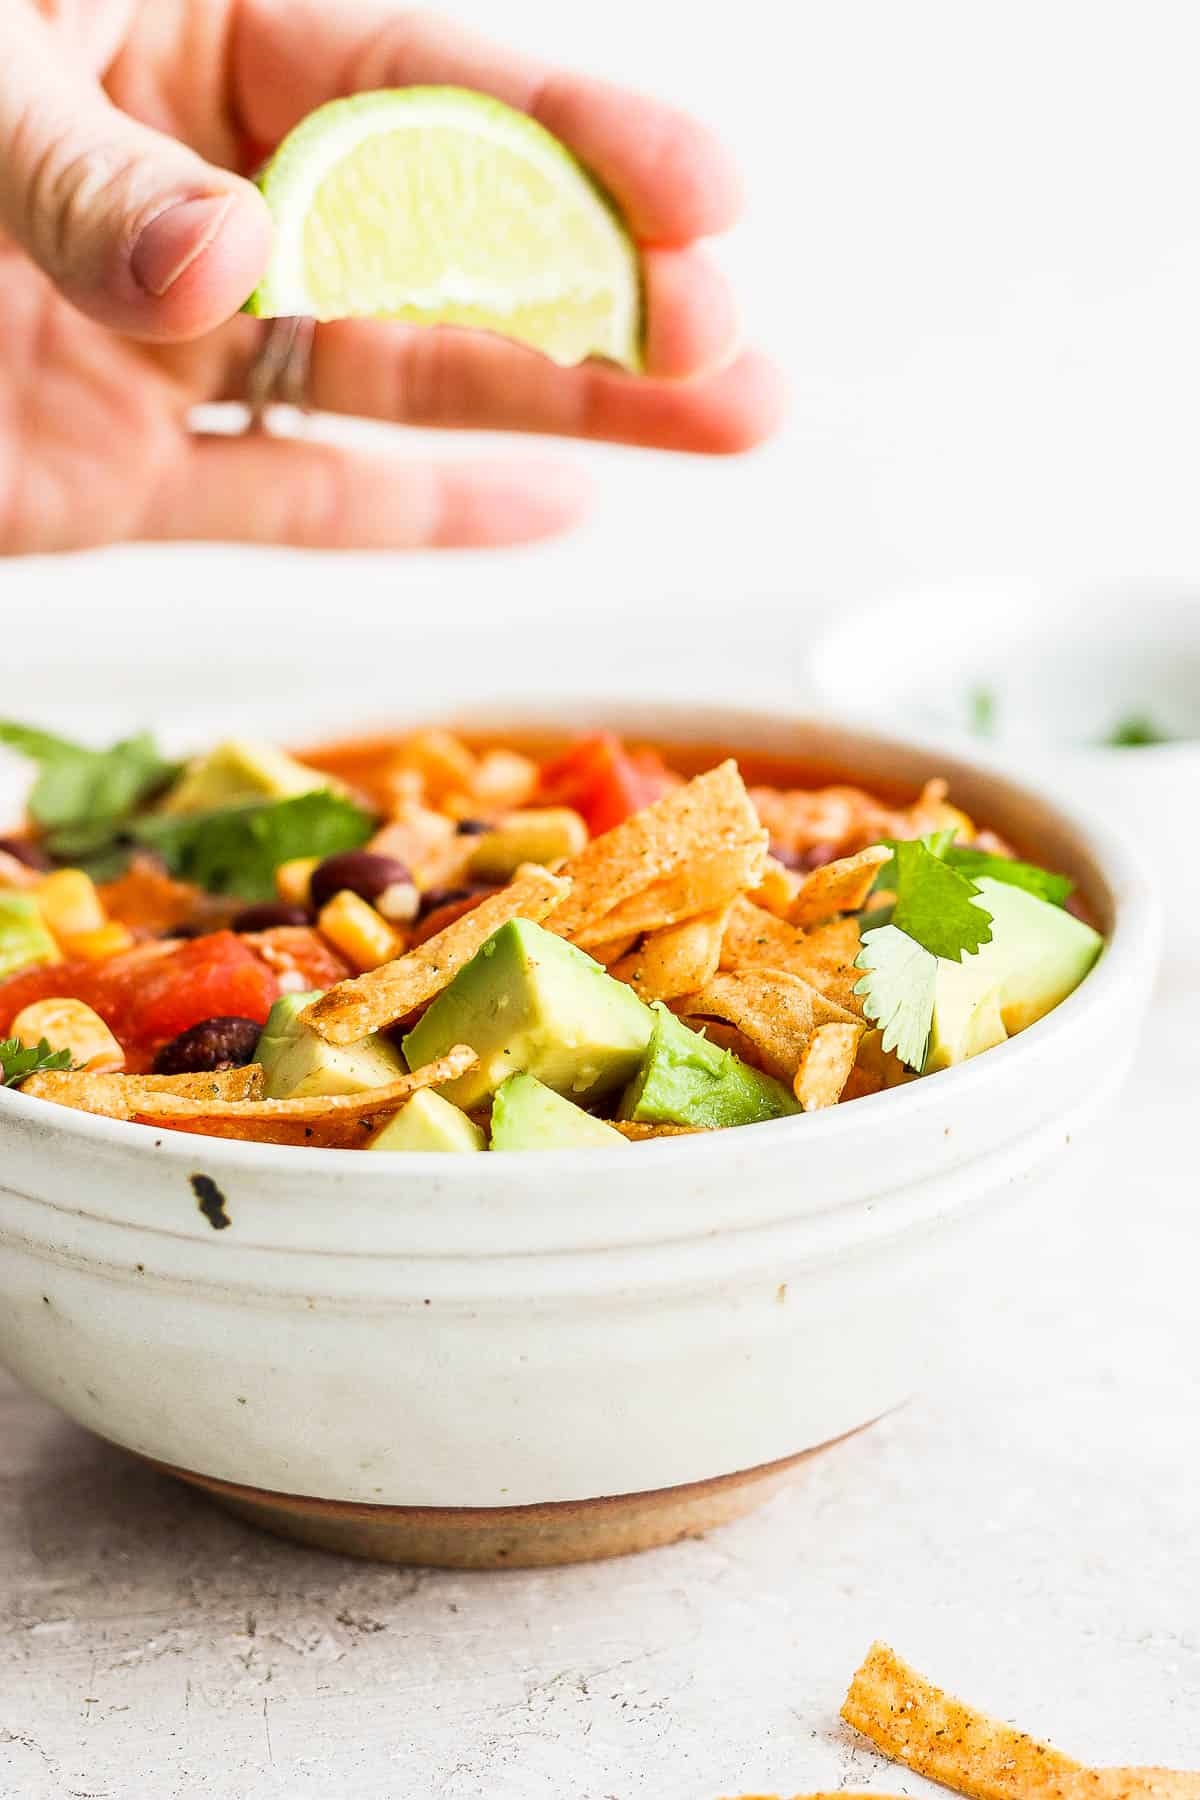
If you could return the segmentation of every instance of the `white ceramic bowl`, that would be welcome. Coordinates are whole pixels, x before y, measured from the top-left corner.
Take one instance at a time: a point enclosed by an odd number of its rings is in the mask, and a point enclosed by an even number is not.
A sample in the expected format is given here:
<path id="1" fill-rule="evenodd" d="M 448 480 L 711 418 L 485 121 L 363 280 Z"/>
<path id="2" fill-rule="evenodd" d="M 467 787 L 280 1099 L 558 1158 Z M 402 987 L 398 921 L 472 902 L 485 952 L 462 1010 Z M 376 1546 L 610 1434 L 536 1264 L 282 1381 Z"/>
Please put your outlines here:
<path id="1" fill-rule="evenodd" d="M 763 711 L 595 706 L 509 708 L 514 718 L 580 727 L 603 719 L 634 734 L 814 757 L 868 783 L 948 774 L 958 802 L 1077 878 L 1111 938 L 1099 965 L 1067 1003 L 1012 1042 L 948 1073 L 817 1115 L 632 1149 L 471 1158 L 297 1150 L 157 1132 L 0 1092 L 0 1359 L 29 1386 L 98 1434 L 211 1485 L 249 1514 L 294 1533 L 364 1553 L 458 1562 L 549 1561 L 661 1541 L 744 1507 L 774 1466 L 865 1424 L 908 1397 L 941 1347 L 948 1291 L 964 1278 L 970 1227 L 987 1202 L 1052 1161 L 1120 1084 L 1151 987 L 1156 950 L 1155 906 L 1135 861 L 1117 840 L 971 760 Z M 218 1231 L 198 1205 L 191 1180 L 200 1172 L 219 1185 L 230 1224 Z M 472 711 L 484 728 L 507 721 Z"/>

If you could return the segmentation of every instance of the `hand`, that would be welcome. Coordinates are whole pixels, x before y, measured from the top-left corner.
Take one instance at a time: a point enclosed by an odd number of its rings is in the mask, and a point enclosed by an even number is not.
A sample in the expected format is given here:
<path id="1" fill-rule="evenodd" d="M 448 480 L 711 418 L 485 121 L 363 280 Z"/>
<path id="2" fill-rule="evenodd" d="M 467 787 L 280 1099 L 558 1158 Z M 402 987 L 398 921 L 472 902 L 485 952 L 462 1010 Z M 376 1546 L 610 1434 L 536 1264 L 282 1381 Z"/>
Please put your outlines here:
<path id="1" fill-rule="evenodd" d="M 481 335 L 356 321 L 321 326 L 313 353 L 312 398 L 318 408 L 422 425 L 546 433 L 689 451 L 745 450 L 771 431 L 779 410 L 774 373 L 760 356 L 736 353 L 735 310 L 724 282 L 693 241 L 730 226 L 738 211 L 737 182 L 722 150 L 706 131 L 670 108 L 509 55 L 426 14 L 403 13 L 380 0 L 32 0 L 0 0 L 0 551 L 53 551 L 130 538 L 221 538 L 315 546 L 489 545 L 533 539 L 573 524 L 586 502 L 579 476 L 568 466 L 523 461 L 421 464 L 306 440 L 195 435 L 188 414 L 199 401 L 239 399 L 263 326 L 236 313 L 268 262 L 271 225 L 262 197 L 240 174 L 250 144 L 270 146 L 317 104 L 350 91 L 433 81 L 480 87 L 529 112 L 572 146 L 616 195 L 644 249 L 648 306 L 648 377 L 632 378 L 598 364 L 564 371 L 523 348 Z"/>

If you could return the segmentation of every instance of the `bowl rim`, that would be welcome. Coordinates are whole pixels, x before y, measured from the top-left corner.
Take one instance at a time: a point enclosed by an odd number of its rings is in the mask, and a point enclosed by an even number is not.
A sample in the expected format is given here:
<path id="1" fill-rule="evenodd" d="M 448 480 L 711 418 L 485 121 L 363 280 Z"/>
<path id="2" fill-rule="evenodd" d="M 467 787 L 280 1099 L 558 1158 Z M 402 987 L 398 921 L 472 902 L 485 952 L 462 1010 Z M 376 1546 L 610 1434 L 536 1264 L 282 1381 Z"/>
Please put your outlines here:
<path id="1" fill-rule="evenodd" d="M 993 1080 L 997 1062 L 1015 1076 L 1018 1062 L 1039 1062 L 1052 1037 L 1077 1026 L 1141 965 L 1151 982 L 1160 929 L 1160 905 L 1139 859 L 1120 833 L 1072 798 L 1059 795 L 1054 780 L 1026 779 L 993 747 L 950 744 L 943 733 L 911 737 L 784 699 L 768 689 L 755 707 L 727 694 L 686 699 L 631 695 L 508 696 L 501 702 L 481 700 L 407 708 L 401 703 L 382 729 L 415 729 L 428 722 L 482 729 L 588 729 L 594 719 L 676 744 L 725 742 L 736 755 L 739 733 L 771 727 L 823 733 L 847 741 L 847 777 L 852 778 L 854 747 L 927 762 L 931 773 L 977 777 L 1002 789 L 1009 801 L 1033 803 L 1057 829 L 1064 829 L 1099 871 L 1112 921 L 1102 956 L 1078 988 L 1043 1018 L 995 1049 L 924 1079 L 812 1114 L 759 1123 L 749 1144 L 742 1129 L 642 1141 L 637 1148 L 675 1169 L 724 1151 L 769 1156 L 785 1145 L 860 1134 L 882 1117 L 914 1119 Z M 195 1166 L 199 1147 L 212 1170 L 267 1175 L 290 1172 L 311 1182 L 324 1173 L 340 1185 L 352 1162 L 363 1189 L 394 1190 L 395 1170 L 389 1157 L 371 1161 L 358 1150 L 275 1145 L 163 1131 L 152 1137 L 153 1165 Z M 56 1138 L 144 1153 L 154 1128 L 61 1107 L 12 1090 L 0 1090 L 0 1137 L 8 1117 L 34 1124 L 50 1151 Z M 626 1146 L 515 1153 L 539 1158 L 538 1166 L 597 1176 L 614 1175 L 625 1165 Z M 473 1160 L 430 1152 L 408 1152 L 405 1167 L 453 1187 L 501 1181 L 503 1172 L 486 1173 Z M 702 715 L 716 723 L 704 731 L 695 728 Z M 355 734 L 369 736 L 371 725 L 357 724 Z M 503 1158 L 511 1172 L 513 1152 Z"/>

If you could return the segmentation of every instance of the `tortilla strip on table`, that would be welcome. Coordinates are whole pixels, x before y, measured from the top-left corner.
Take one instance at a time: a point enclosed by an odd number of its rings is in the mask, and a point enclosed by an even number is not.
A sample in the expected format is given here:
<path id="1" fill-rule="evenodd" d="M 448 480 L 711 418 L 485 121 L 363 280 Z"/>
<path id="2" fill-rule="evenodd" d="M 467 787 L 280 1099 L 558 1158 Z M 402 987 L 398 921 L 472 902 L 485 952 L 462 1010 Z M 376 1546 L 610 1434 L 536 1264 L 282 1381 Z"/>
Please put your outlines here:
<path id="1" fill-rule="evenodd" d="M 943 1692 L 907 1665 L 887 1646 L 876 1642 L 854 1677 L 841 1716 L 893 1759 L 973 1800 L 1196 1800 L 1200 1794 L 1200 1775 L 1157 1769 L 1094 1769 Z"/>
<path id="2" fill-rule="evenodd" d="M 511 883 L 396 960 L 333 987 L 300 1014 L 300 1021 L 336 1045 L 354 1042 L 406 1016 L 439 994 L 498 928 L 515 917 L 541 922 L 570 893 L 570 882 L 535 865 L 521 865 Z"/>
<path id="3" fill-rule="evenodd" d="M 708 1015 L 728 1022 L 742 1032 L 756 1047 L 765 1070 L 790 1084 L 794 1079 L 810 1036 L 818 1026 L 828 1023 L 847 1023 L 861 1029 L 861 1022 L 794 973 L 770 968 L 756 968 L 736 974 L 719 974 L 702 989 L 677 1000 L 674 1010 L 689 1017 L 690 1024 Z"/>
<path id="4" fill-rule="evenodd" d="M 247 1066 L 223 1070 L 163 1076 L 77 1071 L 50 1071 L 30 1076 L 21 1086 L 21 1092 L 80 1110 L 119 1119 L 130 1119 L 144 1100 L 156 1101 L 164 1096 L 204 1103 L 243 1102 L 261 1100 L 265 1080 L 261 1064 L 253 1063 Z"/>
<path id="5" fill-rule="evenodd" d="M 761 827 L 735 762 L 731 759 L 667 793 L 664 797 L 596 838 L 561 871 L 573 882 L 570 898 L 557 911 L 548 928 L 572 941 L 597 941 L 616 936 L 622 928 L 596 929 L 627 900 L 663 880 L 699 854 L 726 849 L 760 836 Z"/>
<path id="6" fill-rule="evenodd" d="M 643 1000 L 669 1000 L 703 986 L 717 971 L 724 932 L 729 910 L 727 906 L 699 914 L 650 934 L 639 950 L 617 962 L 610 970 L 614 977 L 626 981 Z"/>

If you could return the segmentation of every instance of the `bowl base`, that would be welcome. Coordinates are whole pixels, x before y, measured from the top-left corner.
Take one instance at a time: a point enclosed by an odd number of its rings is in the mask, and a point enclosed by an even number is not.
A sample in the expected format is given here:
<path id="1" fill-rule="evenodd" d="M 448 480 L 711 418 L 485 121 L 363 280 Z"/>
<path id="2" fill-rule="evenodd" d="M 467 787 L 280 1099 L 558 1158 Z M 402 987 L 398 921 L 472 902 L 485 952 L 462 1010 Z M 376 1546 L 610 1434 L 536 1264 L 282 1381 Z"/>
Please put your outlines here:
<path id="1" fill-rule="evenodd" d="M 830 1446 L 823 1445 L 757 1468 L 670 1488 L 585 1500 L 486 1508 L 452 1508 L 375 1505 L 295 1496 L 243 1486 L 164 1464 L 154 1465 L 201 1489 L 226 1510 L 271 1533 L 324 1550 L 378 1562 L 462 1569 L 536 1568 L 598 1560 L 637 1552 L 704 1534 L 751 1511 L 771 1497 L 803 1463 Z"/>

